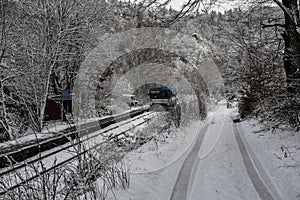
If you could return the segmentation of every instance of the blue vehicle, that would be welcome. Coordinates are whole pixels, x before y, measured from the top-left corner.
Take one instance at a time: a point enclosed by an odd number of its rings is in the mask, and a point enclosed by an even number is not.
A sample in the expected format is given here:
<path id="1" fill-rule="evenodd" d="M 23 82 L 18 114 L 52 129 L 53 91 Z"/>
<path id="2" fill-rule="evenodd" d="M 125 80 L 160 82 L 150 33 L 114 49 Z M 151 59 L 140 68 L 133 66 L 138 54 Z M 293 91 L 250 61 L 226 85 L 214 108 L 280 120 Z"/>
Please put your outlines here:
<path id="1" fill-rule="evenodd" d="M 176 95 L 170 88 L 166 87 L 159 87 L 157 88 L 150 88 L 149 95 L 149 96 L 151 100 L 151 106 L 155 105 L 156 104 L 165 106 L 170 107 L 175 107 L 177 102 Z"/>

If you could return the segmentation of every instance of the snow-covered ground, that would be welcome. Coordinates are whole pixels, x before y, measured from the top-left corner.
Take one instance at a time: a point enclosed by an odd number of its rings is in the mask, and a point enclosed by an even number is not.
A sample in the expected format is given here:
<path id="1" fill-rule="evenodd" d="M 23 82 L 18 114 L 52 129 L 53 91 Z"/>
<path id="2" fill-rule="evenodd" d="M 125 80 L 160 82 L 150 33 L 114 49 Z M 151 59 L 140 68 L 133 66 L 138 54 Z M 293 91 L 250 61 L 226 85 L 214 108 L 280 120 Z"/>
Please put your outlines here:
<path id="1" fill-rule="evenodd" d="M 219 104 L 214 113 L 211 114 L 205 122 L 194 122 L 189 126 L 174 132 L 172 137 L 168 138 L 166 142 L 159 142 L 158 145 L 151 142 L 144 145 L 135 151 L 127 155 L 126 160 L 130 167 L 131 174 L 129 187 L 126 191 L 119 188 L 114 189 L 114 195 L 109 195 L 108 199 L 127 200 L 165 200 L 170 199 L 175 185 L 180 171 L 186 159 L 194 146 L 198 133 L 205 124 L 209 124 L 208 130 L 205 136 L 192 168 L 191 177 L 187 177 L 187 200 L 198 199 L 213 200 L 218 199 L 227 200 L 262 199 L 257 191 L 262 189 L 255 186 L 252 175 L 244 163 L 240 148 L 235 137 L 231 115 L 235 113 L 234 110 L 228 110 L 224 103 Z M 300 199 L 300 135 L 297 133 L 279 132 L 271 133 L 263 132 L 257 133 L 258 128 L 246 121 L 239 124 L 240 134 L 244 134 L 246 140 L 252 150 L 250 151 L 257 156 L 271 182 L 276 190 L 278 197 L 270 199 L 276 199 L 293 200 Z M 259 177 L 264 183 L 264 177 Z"/>
<path id="2" fill-rule="evenodd" d="M 300 199 L 300 136 L 299 132 L 277 130 L 273 131 L 261 131 L 256 121 L 246 121 L 241 123 L 242 129 L 244 133 L 245 137 L 259 159 L 269 174 L 279 191 L 281 195 L 284 200 L 295 200 Z"/>
<path id="3" fill-rule="evenodd" d="M 26 160 L 19 164 L 31 162 L 30 161 L 48 154 L 58 151 L 58 152 L 43 159 L 42 162 L 36 162 L 24 168 L 24 167 L 17 170 L 12 173 L 10 173 L 1 177 L 1 181 L 5 181 L 5 185 L 10 187 L 21 181 L 20 178 L 24 179 L 24 177 L 30 177 L 36 174 L 37 171 L 41 172 L 55 165 L 73 157 L 76 156 L 79 151 L 77 145 L 72 146 L 62 151 L 59 151 L 63 148 L 69 146 L 68 142 L 67 144 L 62 145 L 47 151 L 42 152 L 39 154 Z M 94 146 L 105 142 L 107 136 L 113 135 L 120 132 L 129 130 L 134 127 L 148 119 L 150 119 L 158 115 L 155 113 L 151 112 L 149 113 L 144 113 L 141 115 L 113 124 L 109 126 L 87 135 L 83 136 L 81 139 L 86 141 L 80 143 L 86 148 L 90 148 Z M 75 158 L 69 166 L 77 166 L 77 161 Z M 3 172 L 7 170 L 7 168 L 2 168 L 4 169 L 0 169 L 0 172 Z M 140 127 L 134 129 L 137 131 Z"/>
<path id="4" fill-rule="evenodd" d="M 163 141 L 153 141 L 132 152 L 127 155 L 127 161 L 130 167 L 132 174 L 140 174 L 152 172 L 160 170 L 169 166 L 176 162 L 182 155 L 189 150 L 194 142 L 198 132 L 202 128 L 205 123 L 193 122 L 188 128 L 177 131 L 170 133 L 168 138 Z"/>
<path id="5" fill-rule="evenodd" d="M 127 155 L 127 161 L 130 167 L 131 174 L 130 181 L 130 186 L 128 190 L 114 190 L 116 197 L 112 195 L 107 198 L 110 199 L 126 200 L 133 199 L 146 199 L 161 200 L 168 199 L 171 192 L 176 181 L 178 173 L 184 161 L 192 147 L 197 136 L 197 132 L 203 127 L 205 123 L 193 122 L 189 127 L 174 133 L 174 136 L 164 143 L 159 142 L 157 151 L 154 143 L 152 142 L 146 144 L 137 150 Z"/>
<path id="6" fill-rule="evenodd" d="M 220 199 L 225 200 L 264 199 L 261 194 L 266 189 L 257 187 L 257 182 L 262 181 L 272 195 L 276 193 L 275 197 L 265 198 L 272 200 L 280 199 L 285 200 L 293 200 L 300 199 L 300 133 L 277 130 L 273 132 L 262 131 L 255 121 L 246 121 L 233 125 L 232 117 L 237 111 L 233 109 L 227 109 L 225 104 L 222 100 L 216 108 L 214 112 L 210 113 L 205 121 L 194 121 L 184 127 L 167 129 L 161 129 L 165 124 L 162 113 L 153 113 L 126 125 L 125 121 L 107 127 L 99 132 L 103 132 L 113 126 L 119 127 L 107 133 L 102 134 L 85 144 L 89 147 L 104 141 L 106 137 L 128 130 L 126 137 L 131 138 L 138 136 L 148 136 L 152 139 L 137 149 L 127 154 L 124 161 L 130 170 L 130 183 L 129 188 L 125 190 L 118 188 L 113 189 L 113 193 L 109 193 L 107 199 L 128 200 L 154 200 L 183 199 L 194 200 L 200 199 L 211 200 Z M 59 162 L 72 156 L 72 151 L 67 150 L 43 160 L 46 168 L 50 167 L 54 161 Z M 237 138 L 236 129 L 245 142 L 246 149 L 258 175 L 250 171 L 245 161 L 245 155 Z M 130 128 L 150 117 L 154 119 L 135 129 Z M 199 148 L 194 148 L 197 144 L 201 144 Z M 101 186 L 101 179 L 96 185 Z M 184 199 L 179 194 L 184 194 Z M 91 137 L 95 133 L 85 137 Z M 158 123 L 159 127 L 155 127 Z"/>
<path id="7" fill-rule="evenodd" d="M 187 199 L 196 200 L 200 198 L 200 197 L 206 200 L 213 200 L 217 199 L 230 200 L 234 199 L 237 200 L 253 200 L 260 199 L 248 175 L 236 140 L 234 134 L 231 117 L 226 110 L 225 104 L 217 109 L 213 120 L 207 133 L 207 142 L 204 140 L 202 151 L 199 152 L 197 160 L 199 164 L 194 167 L 193 179 L 190 183 L 189 193 L 188 191 Z"/>
<path id="8" fill-rule="evenodd" d="M 169 199 L 178 175 L 178 173 L 181 167 L 196 141 L 199 132 L 204 126 L 212 121 L 213 113 L 210 113 L 204 122 L 196 121 L 192 122 L 187 126 L 175 131 L 173 130 L 168 138 L 163 141 L 157 141 L 158 145 L 153 141 L 144 145 L 140 148 L 130 153 L 126 157 L 126 162 L 129 164 L 131 173 L 130 182 L 130 187 L 126 190 L 117 189 L 113 191 L 114 195 L 110 194 L 109 199 L 127 200 L 132 199 L 162 200 Z"/>

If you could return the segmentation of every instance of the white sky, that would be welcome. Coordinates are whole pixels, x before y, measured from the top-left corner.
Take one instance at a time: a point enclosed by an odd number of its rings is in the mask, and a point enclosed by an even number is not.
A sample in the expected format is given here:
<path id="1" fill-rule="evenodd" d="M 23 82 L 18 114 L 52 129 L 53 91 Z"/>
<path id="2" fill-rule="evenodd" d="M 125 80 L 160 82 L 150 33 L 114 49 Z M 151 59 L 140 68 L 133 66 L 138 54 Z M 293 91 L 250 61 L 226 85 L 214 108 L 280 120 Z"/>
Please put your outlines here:
<path id="1" fill-rule="evenodd" d="M 226 10 L 231 9 L 229 8 L 234 8 L 236 4 L 235 0 L 229 1 L 231 0 L 227 0 L 226 3 L 222 2 L 222 4 L 220 3 L 217 4 L 213 10 L 215 10 L 222 13 Z M 185 2 L 187 1 L 185 0 L 171 0 L 170 4 L 173 9 L 177 9 L 177 10 L 181 8 L 181 5 Z"/>

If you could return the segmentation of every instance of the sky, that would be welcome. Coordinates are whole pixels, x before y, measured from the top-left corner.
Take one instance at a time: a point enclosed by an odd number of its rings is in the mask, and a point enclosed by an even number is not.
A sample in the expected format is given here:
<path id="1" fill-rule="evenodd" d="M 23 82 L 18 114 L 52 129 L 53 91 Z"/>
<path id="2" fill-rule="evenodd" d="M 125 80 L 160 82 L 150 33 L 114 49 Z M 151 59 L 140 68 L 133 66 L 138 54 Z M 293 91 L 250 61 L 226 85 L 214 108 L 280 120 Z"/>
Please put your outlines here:
<path id="1" fill-rule="evenodd" d="M 212 9 L 219 12 L 224 13 L 224 11 L 234 7 L 236 3 L 233 1 L 229 1 L 227 0 L 226 3 L 222 3 L 222 4 L 219 3 Z M 180 9 L 182 4 L 187 1 L 185 0 L 171 0 L 170 4 L 173 9 L 175 9 L 179 10 Z"/>

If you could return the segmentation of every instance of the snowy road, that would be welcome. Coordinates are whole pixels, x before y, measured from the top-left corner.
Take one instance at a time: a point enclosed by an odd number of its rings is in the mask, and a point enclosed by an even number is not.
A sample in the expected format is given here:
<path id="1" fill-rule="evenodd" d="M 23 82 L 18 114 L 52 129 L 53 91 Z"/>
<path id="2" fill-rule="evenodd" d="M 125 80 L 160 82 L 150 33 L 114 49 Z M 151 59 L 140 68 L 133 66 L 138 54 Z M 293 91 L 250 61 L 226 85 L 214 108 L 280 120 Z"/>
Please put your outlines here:
<path id="1" fill-rule="evenodd" d="M 175 186 L 172 193 L 171 200 L 179 200 L 186 199 L 187 197 L 187 192 L 192 170 L 195 163 L 195 160 L 200 149 L 202 141 L 203 141 L 203 137 L 206 131 L 208 126 L 205 126 L 201 131 L 198 136 L 197 140 L 192 150 L 186 159 L 181 169 Z"/>
<path id="2" fill-rule="evenodd" d="M 265 168 L 247 142 L 238 124 L 233 124 L 230 113 L 222 101 L 213 113 L 199 126 L 191 127 L 185 132 L 183 137 L 178 136 L 175 141 L 170 143 L 165 147 L 161 147 L 158 155 L 145 152 L 137 153 L 129 155 L 128 158 L 131 162 L 132 171 L 130 187 L 126 190 L 114 189 L 114 196 L 111 196 L 107 199 L 129 200 L 133 199 L 154 200 L 198 200 L 202 199 L 207 200 L 282 200 L 281 196 Z"/>
<path id="3" fill-rule="evenodd" d="M 269 200 L 273 200 L 273 198 L 258 174 L 237 131 L 234 131 L 232 121 L 229 115 L 227 115 L 225 105 L 220 105 L 216 111 L 205 135 L 203 141 L 198 140 L 182 167 L 181 169 L 172 194 L 171 199 L 178 200 L 188 199 L 189 200 L 197 200 L 202 199 L 209 200 L 224 199 L 229 200 L 233 199 L 250 200 L 258 199 Z M 196 158 L 192 162 L 189 158 L 192 156 Z M 195 147 L 201 145 L 198 143 L 203 143 L 200 149 Z"/>

